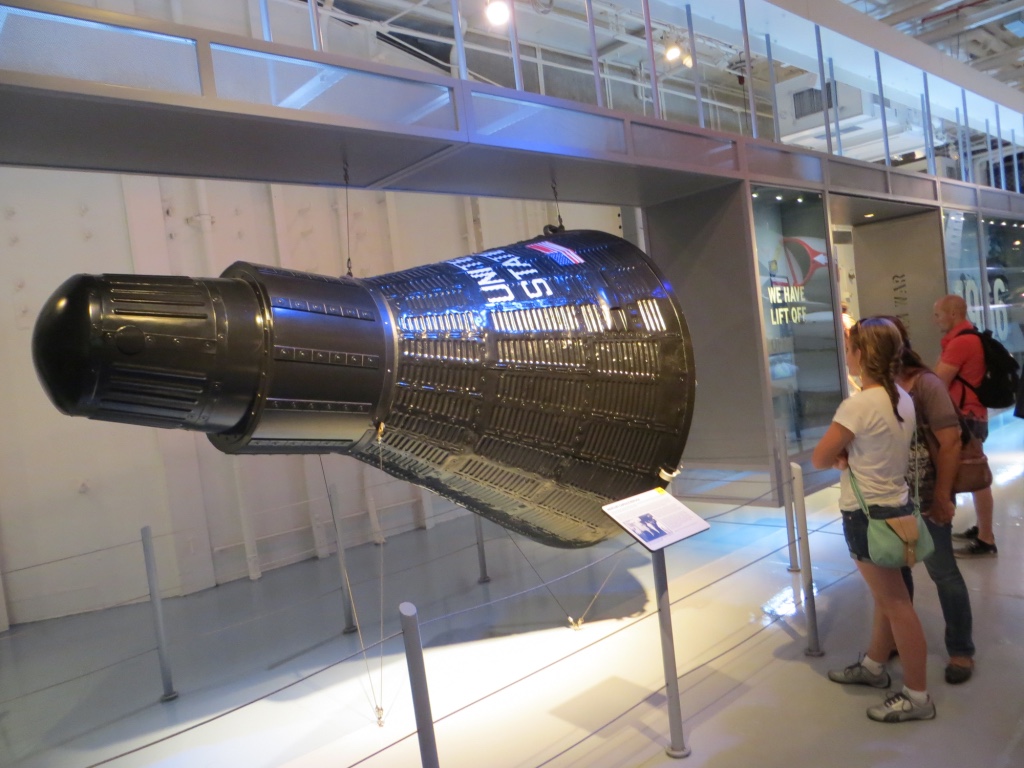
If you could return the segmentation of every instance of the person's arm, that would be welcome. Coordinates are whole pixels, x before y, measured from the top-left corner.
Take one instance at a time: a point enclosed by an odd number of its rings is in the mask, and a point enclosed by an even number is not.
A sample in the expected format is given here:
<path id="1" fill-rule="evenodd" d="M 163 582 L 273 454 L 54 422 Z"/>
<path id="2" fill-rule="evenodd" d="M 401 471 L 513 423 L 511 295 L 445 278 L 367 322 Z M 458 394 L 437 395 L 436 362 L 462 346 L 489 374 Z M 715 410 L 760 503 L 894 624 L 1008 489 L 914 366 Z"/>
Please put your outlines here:
<path id="1" fill-rule="evenodd" d="M 959 372 L 959 367 L 940 360 L 936 365 L 933 372 L 939 377 L 948 388 Z"/>
<path id="2" fill-rule="evenodd" d="M 847 428 L 833 421 L 814 449 L 812 456 L 812 463 L 815 468 L 820 469 L 834 468 L 845 469 L 847 465 L 847 447 L 854 438 L 854 433 Z"/>
<path id="3" fill-rule="evenodd" d="M 935 457 L 935 469 L 936 473 L 933 498 L 929 516 L 936 524 L 945 525 L 953 519 L 955 507 L 952 497 L 952 487 L 958 464 L 961 446 L 959 425 L 932 430 L 938 442 L 938 451 Z"/>

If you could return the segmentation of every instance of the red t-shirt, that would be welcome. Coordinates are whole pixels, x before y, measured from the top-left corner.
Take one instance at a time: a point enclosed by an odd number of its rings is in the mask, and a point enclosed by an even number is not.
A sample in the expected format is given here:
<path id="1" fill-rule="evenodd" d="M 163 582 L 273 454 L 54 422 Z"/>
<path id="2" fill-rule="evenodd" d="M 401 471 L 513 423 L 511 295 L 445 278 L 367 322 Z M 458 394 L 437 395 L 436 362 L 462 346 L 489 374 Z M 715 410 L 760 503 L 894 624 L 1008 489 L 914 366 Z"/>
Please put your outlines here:
<path id="1" fill-rule="evenodd" d="M 974 325 L 966 319 L 948 331 L 941 340 L 942 353 L 939 361 L 954 366 L 957 370 L 957 375 L 973 386 L 979 385 L 985 374 L 984 354 L 980 339 L 972 334 L 957 335 L 965 330 L 974 330 Z M 951 383 L 949 389 L 952 400 L 958 405 L 965 414 L 981 420 L 988 420 L 987 408 L 981 404 L 976 394 L 955 378 Z"/>

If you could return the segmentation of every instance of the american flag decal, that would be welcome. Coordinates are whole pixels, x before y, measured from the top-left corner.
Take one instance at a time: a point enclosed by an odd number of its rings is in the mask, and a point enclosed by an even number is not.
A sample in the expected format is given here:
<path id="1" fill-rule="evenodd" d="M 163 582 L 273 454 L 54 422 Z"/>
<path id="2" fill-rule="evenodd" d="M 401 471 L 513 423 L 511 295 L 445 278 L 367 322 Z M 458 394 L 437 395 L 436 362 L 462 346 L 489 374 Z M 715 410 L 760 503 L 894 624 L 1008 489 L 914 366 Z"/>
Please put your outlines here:
<path id="1" fill-rule="evenodd" d="M 563 266 L 567 266 L 584 263 L 584 259 L 579 256 L 576 252 L 566 247 L 555 244 L 547 241 L 543 241 L 527 245 L 526 247 L 538 251 L 547 255 L 558 264 Z"/>

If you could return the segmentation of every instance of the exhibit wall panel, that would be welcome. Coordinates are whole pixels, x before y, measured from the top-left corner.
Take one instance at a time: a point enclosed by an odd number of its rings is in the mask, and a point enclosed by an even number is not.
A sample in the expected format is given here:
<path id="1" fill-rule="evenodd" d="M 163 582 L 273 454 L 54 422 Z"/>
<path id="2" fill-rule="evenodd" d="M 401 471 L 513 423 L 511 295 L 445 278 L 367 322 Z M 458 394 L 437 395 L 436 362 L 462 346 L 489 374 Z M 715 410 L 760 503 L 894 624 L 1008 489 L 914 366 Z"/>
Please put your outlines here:
<path id="1" fill-rule="evenodd" d="M 853 236 L 860 317 L 878 314 L 896 315 L 907 326 L 913 345 L 927 363 L 932 364 L 938 357 L 940 333 L 932 321 L 933 302 L 946 293 L 945 282 L 942 220 L 938 209 L 923 214 L 855 227 Z"/>
<path id="2" fill-rule="evenodd" d="M 771 465 L 773 441 L 765 366 L 763 330 L 751 236 L 749 199 L 746 184 L 734 184 L 645 209 L 645 227 L 649 252 L 678 296 L 693 342 L 697 386 L 693 420 L 683 459 L 684 474 L 676 487 L 686 496 L 714 495 L 721 498 L 754 498 L 760 491 L 703 487 L 697 477 L 686 475 L 693 468 L 766 473 Z"/>
<path id="3" fill-rule="evenodd" d="M 142 525 L 151 524 L 155 536 L 169 529 L 166 479 L 158 445 L 152 433 L 117 424 L 68 419 L 58 414 L 37 382 L 31 355 L 32 330 L 39 307 L 60 283 L 77 272 L 132 272 L 132 255 L 119 176 L 0 168 L 0 230 L 3 244 L 0 277 L 7 293 L 5 322 L 0 325 L 0 352 L 5 362 L 4 398 L 0 398 L 0 418 L 5 425 L 0 442 L 0 561 L 11 622 L 15 623 L 120 604 L 145 595 L 145 575 L 140 548 L 132 546 Z"/>
<path id="4" fill-rule="evenodd" d="M 0 273 L 8 291 L 8 320 L 0 330 L 0 352 L 8 364 L 7 384 L 0 408 L 5 429 L 0 441 L 0 570 L 12 624 L 104 608 L 145 599 L 148 591 L 140 541 L 141 527 L 151 526 L 163 596 L 188 593 L 335 550 L 332 513 L 342 520 L 342 535 L 349 546 L 408 530 L 422 523 L 423 498 L 420 489 L 346 457 L 297 456 L 226 456 L 200 434 L 65 417 L 48 400 L 36 377 L 31 354 L 32 329 L 42 303 L 67 277 L 84 272 L 216 276 L 238 259 L 329 275 L 352 274 L 365 277 L 462 256 L 476 249 L 536 236 L 561 213 L 568 226 L 620 231 L 619 209 L 536 201 L 467 198 L 230 181 L 0 168 L 0 235 L 3 245 Z M 467 511 L 435 497 L 429 524 Z M 371 501 L 379 509 L 374 521 L 368 513 Z"/>

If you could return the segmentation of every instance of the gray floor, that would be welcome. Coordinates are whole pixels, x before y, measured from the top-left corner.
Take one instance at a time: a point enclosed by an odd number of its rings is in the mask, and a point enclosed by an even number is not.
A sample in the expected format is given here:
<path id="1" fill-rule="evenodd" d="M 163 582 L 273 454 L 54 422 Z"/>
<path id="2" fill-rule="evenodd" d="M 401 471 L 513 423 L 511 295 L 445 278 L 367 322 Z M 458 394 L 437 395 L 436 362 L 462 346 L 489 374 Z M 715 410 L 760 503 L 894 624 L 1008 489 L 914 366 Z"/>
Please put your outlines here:
<path id="1" fill-rule="evenodd" d="M 780 509 L 691 503 L 712 529 L 669 549 L 668 566 L 685 742 L 692 754 L 681 762 L 666 756 L 670 735 L 649 555 L 623 538 L 578 553 L 546 549 L 485 525 L 488 583 L 481 584 L 473 518 L 467 517 L 349 551 L 347 564 L 354 577 L 359 632 L 345 633 L 338 566 L 333 558 L 300 564 L 164 603 L 177 700 L 160 704 L 161 682 L 148 604 L 15 627 L 0 636 L 0 765 L 7 766 L 351 766 L 418 766 L 418 745 L 396 608 L 409 600 L 419 609 L 440 765 L 450 768 L 489 766 L 811 766 L 1024 766 L 1024 421 L 1008 419 L 986 444 L 996 476 L 998 558 L 962 562 L 974 609 L 979 668 L 963 687 L 943 683 L 942 615 L 923 568 L 918 567 L 918 607 L 929 639 L 929 683 L 939 711 L 936 721 L 891 726 L 869 722 L 863 710 L 883 697 L 880 691 L 843 688 L 826 681 L 826 670 L 852 662 L 866 641 L 871 602 L 844 549 L 832 487 L 807 498 L 821 657 L 808 655 L 808 622 L 800 602 L 800 575 L 790 572 L 785 522 Z M 970 499 L 962 500 L 955 527 L 972 523 Z"/>

